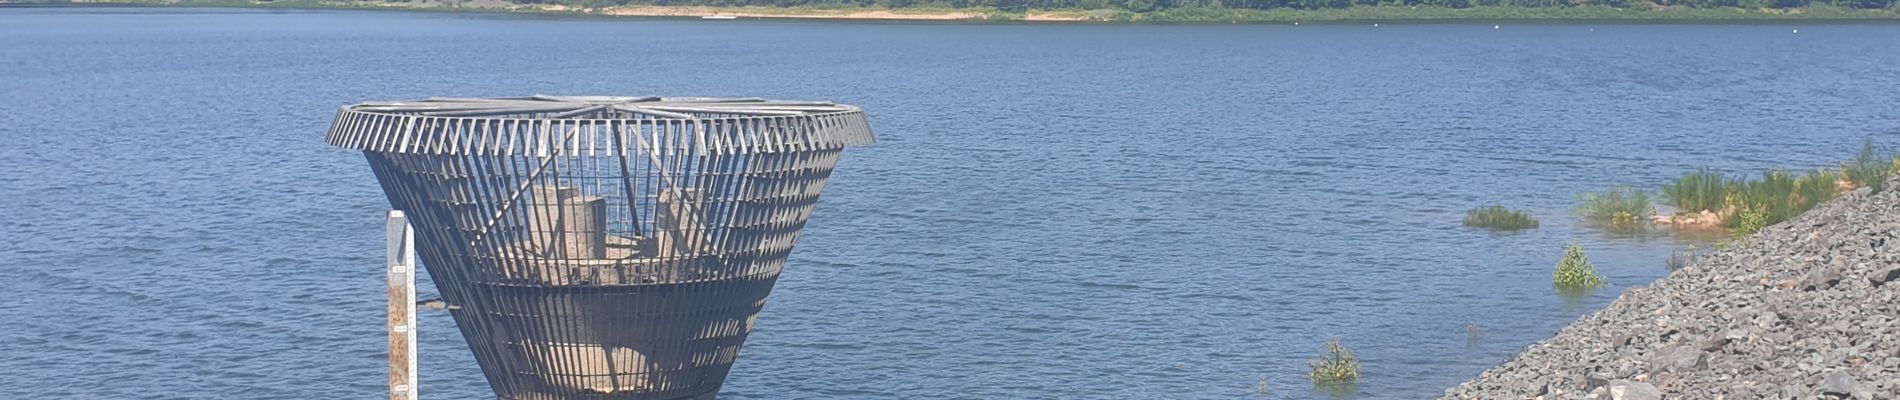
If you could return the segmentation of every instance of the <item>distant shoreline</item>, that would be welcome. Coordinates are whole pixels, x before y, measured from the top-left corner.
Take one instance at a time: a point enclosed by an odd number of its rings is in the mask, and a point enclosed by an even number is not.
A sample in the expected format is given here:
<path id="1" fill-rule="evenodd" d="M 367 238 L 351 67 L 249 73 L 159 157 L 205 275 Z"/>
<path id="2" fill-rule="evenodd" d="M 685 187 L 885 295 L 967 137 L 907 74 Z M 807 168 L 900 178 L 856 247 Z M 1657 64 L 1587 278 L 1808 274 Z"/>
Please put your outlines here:
<path id="1" fill-rule="evenodd" d="M 1252 10 L 1248 9 L 1170 9 L 1140 13 L 1117 10 L 1036 10 L 1014 13 L 987 8 L 770 7 L 750 6 L 735 7 L 634 5 L 587 8 L 558 4 L 521 4 L 498 0 L 468 0 L 458 1 L 420 0 L 407 2 L 340 0 L 100 0 L 20 1 L 0 0 L 0 6 L 35 5 L 107 5 L 312 9 L 393 10 L 581 15 L 612 17 L 648 17 L 697 18 L 716 15 L 745 19 L 805 19 L 824 20 L 984 22 L 999 21 L 1094 23 L 1136 22 L 1182 23 L 1290 23 L 1407 22 L 1787 22 L 1900 21 L 1900 9 L 1852 9 L 1824 6 L 1787 9 L 1678 8 L 1632 9 L 1591 6 L 1561 7 L 1525 7 L 1485 6 L 1465 8 L 1380 6 L 1309 10 L 1297 9 Z"/>

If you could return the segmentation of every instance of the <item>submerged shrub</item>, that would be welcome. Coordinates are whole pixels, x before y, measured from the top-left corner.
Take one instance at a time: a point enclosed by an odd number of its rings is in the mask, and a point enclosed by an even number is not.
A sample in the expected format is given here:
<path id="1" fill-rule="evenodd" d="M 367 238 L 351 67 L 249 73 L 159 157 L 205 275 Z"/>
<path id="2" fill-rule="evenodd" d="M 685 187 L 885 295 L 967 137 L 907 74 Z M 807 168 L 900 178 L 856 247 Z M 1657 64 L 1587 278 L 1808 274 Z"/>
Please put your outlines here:
<path id="1" fill-rule="evenodd" d="M 1628 186 L 1615 186 L 1602 193 L 1584 193 L 1579 195 L 1580 206 L 1579 213 L 1589 221 L 1603 225 L 1615 230 L 1637 230 L 1647 226 L 1647 219 L 1655 213 L 1655 208 L 1648 193 Z"/>
<path id="2" fill-rule="evenodd" d="M 1733 180 L 1706 168 L 1685 174 L 1662 188 L 1663 193 L 1680 212 L 1721 211 L 1730 192 L 1735 184 Z"/>
<path id="3" fill-rule="evenodd" d="M 1566 250 L 1565 256 L 1557 265 L 1553 279 L 1555 285 L 1561 288 L 1583 288 L 1604 286 L 1608 283 L 1597 271 L 1593 264 L 1589 260 L 1580 244 L 1572 242 Z"/>
<path id="4" fill-rule="evenodd" d="M 1497 230 L 1519 230 L 1539 227 L 1540 222 L 1523 211 L 1508 209 L 1500 205 L 1475 208 L 1468 211 L 1463 224 L 1467 227 L 1487 228 Z"/>
<path id="5" fill-rule="evenodd" d="M 1341 344 L 1340 339 L 1334 338 L 1328 344 L 1328 353 L 1320 358 L 1309 362 L 1310 371 L 1309 376 L 1313 383 L 1323 385 L 1337 384 L 1355 381 L 1359 378 L 1359 364 L 1355 356 Z"/>

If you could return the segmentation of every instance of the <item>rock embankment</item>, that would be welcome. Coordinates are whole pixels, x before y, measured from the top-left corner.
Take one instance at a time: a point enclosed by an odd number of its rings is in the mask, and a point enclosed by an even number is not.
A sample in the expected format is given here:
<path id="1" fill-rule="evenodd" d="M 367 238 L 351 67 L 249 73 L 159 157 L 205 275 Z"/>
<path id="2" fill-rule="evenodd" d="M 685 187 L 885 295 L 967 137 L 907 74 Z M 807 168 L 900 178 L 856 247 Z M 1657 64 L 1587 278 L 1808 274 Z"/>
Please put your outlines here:
<path id="1" fill-rule="evenodd" d="M 1581 318 L 1550 339 L 1535 344 L 1511 360 L 1445 393 L 1445 399 L 1900 399 L 1900 281 L 1900 214 L 1900 188 L 1873 195 L 1863 188 L 1715 252 L 1646 287 L 1629 289 L 1605 310 Z"/>

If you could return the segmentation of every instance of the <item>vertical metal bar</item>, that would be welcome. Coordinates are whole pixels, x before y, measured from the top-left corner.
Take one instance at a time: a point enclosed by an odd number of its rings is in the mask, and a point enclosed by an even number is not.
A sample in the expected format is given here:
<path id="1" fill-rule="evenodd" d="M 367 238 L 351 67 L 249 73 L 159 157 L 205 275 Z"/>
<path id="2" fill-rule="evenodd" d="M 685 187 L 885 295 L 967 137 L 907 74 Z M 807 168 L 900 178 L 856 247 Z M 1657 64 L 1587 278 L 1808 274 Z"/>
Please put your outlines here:
<path id="1" fill-rule="evenodd" d="M 642 231 L 640 223 L 638 198 L 635 194 L 633 182 L 637 179 L 630 169 L 631 162 L 629 158 L 625 129 L 627 123 L 623 121 L 610 122 L 610 134 L 613 141 L 613 153 L 618 162 L 620 172 L 619 176 L 629 210 L 629 217 L 632 235 L 637 236 L 641 235 Z"/>
<path id="2" fill-rule="evenodd" d="M 390 210 L 387 219 L 388 248 L 387 252 L 388 282 L 388 307 L 390 378 L 390 400 L 417 400 L 417 364 L 415 302 L 415 257 L 414 234 L 402 210 Z"/>

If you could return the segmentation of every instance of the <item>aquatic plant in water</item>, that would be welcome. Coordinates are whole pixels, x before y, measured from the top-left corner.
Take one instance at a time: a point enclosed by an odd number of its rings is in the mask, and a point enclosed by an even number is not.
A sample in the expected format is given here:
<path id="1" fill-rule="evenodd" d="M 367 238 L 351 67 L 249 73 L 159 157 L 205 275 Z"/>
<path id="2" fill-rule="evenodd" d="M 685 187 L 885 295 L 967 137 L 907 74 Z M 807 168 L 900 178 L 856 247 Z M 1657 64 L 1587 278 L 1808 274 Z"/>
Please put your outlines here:
<path id="1" fill-rule="evenodd" d="M 1580 244 L 1573 242 L 1567 248 L 1564 257 L 1557 265 L 1553 278 L 1554 284 L 1561 288 L 1586 288 L 1603 286 L 1608 283 L 1597 271 L 1593 264 L 1589 260 Z"/>
<path id="2" fill-rule="evenodd" d="M 1468 211 L 1463 224 L 1467 227 L 1486 228 L 1496 230 L 1519 230 L 1539 227 L 1539 221 L 1522 211 L 1508 209 L 1500 205 L 1475 208 Z"/>
<path id="3" fill-rule="evenodd" d="M 1339 338 L 1334 338 L 1328 344 L 1328 353 L 1320 358 L 1309 362 L 1310 371 L 1309 376 L 1313 383 L 1319 385 L 1327 385 L 1345 383 L 1355 381 L 1360 377 L 1358 361 L 1351 351 L 1345 348 Z"/>
<path id="4" fill-rule="evenodd" d="M 1578 213 L 1590 221 L 1617 231 L 1625 231 L 1640 230 L 1646 227 L 1650 216 L 1655 214 L 1655 208 L 1648 193 L 1629 186 L 1615 186 L 1602 193 L 1584 193 L 1579 195 L 1580 206 Z"/>

